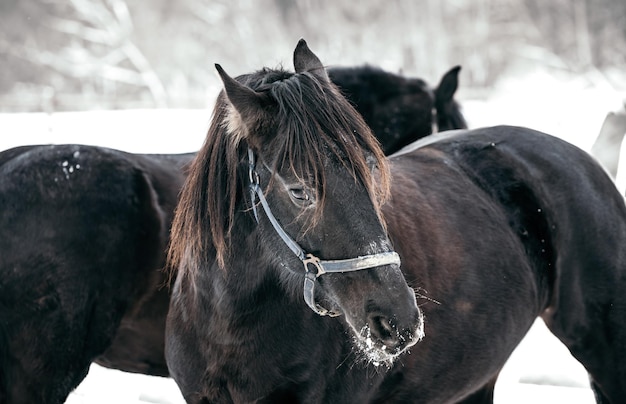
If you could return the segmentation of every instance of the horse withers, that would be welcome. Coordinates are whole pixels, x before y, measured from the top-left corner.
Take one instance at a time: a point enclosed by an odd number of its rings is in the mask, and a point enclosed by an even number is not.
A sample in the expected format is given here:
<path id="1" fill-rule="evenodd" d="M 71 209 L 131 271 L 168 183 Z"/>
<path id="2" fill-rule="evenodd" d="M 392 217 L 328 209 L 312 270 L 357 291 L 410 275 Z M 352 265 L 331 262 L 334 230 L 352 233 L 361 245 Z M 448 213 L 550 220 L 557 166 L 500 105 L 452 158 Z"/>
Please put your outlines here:
<path id="1" fill-rule="evenodd" d="M 609 177 L 589 155 L 562 140 L 529 129 L 503 126 L 469 131 L 453 131 L 421 140 L 385 161 L 366 126 L 330 83 L 318 58 L 300 41 L 294 54 L 295 73 L 265 69 L 233 80 L 218 68 L 225 85 L 207 139 L 185 184 L 174 222 L 169 261 L 177 270 L 166 328 L 166 355 L 169 369 L 188 402 L 249 402 L 492 403 L 496 378 L 511 353 L 539 315 L 589 372 L 599 403 L 617 403 L 625 396 L 626 364 L 623 343 L 626 339 L 625 312 L 626 256 L 620 252 L 626 242 L 626 206 Z M 385 201 L 378 198 L 390 174 L 390 197 Z"/>

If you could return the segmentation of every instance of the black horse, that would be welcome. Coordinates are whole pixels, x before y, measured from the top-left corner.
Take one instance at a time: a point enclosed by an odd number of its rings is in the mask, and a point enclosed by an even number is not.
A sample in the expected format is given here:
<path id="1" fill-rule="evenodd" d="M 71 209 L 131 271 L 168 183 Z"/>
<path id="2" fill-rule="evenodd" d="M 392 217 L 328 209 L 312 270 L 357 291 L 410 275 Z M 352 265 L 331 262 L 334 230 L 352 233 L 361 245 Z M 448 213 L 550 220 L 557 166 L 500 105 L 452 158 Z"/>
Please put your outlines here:
<path id="1" fill-rule="evenodd" d="M 498 127 L 469 131 L 454 131 L 422 140 L 385 161 L 370 131 L 332 85 L 317 57 L 300 41 L 294 53 L 295 73 L 267 69 L 233 80 L 218 66 L 225 90 L 218 102 L 206 141 L 190 171 L 174 219 L 169 261 L 179 271 L 173 288 L 166 330 L 167 365 L 189 403 L 255 402 L 491 403 L 496 376 L 538 315 L 588 370 L 599 402 L 618 403 L 626 396 L 626 318 L 626 255 L 620 253 L 626 243 L 626 205 L 606 173 L 588 154 L 561 140 L 526 128 Z M 419 310 L 405 280 L 418 292 Z M 390 199 L 381 200 L 391 175 Z M 402 260 L 402 277 L 394 250 Z"/>
<path id="2" fill-rule="evenodd" d="M 168 279 L 162 271 L 174 206 L 186 175 L 186 167 L 196 155 L 136 155 L 93 146 L 59 145 L 55 146 L 26 146 L 0 152 L 0 403 L 62 403 L 70 392 L 85 376 L 92 361 L 108 367 L 151 375 L 168 376 L 163 352 L 165 320 L 169 303 Z M 426 119 L 418 126 L 425 128 L 422 137 L 430 133 L 433 101 L 416 104 L 415 119 Z M 370 80 L 369 68 L 354 68 L 352 74 L 360 75 L 365 87 Z M 393 129 L 411 137 L 416 135 L 397 124 Z M 373 97 L 381 102 L 397 102 L 396 98 Z M 394 81 L 387 84 L 403 86 L 404 81 Z M 364 101 L 353 100 L 358 108 Z M 422 104 L 426 112 L 418 112 Z M 394 93 L 404 93 L 399 87 Z"/>
<path id="3" fill-rule="evenodd" d="M 421 338 L 423 323 L 413 290 L 408 287 L 400 270 L 399 257 L 392 249 L 381 218 L 380 206 L 388 191 L 388 172 L 384 154 L 365 122 L 333 85 L 316 57 L 301 40 L 293 55 L 298 76 L 279 70 L 263 70 L 235 81 L 216 65 L 226 89 L 216 104 L 215 115 L 204 144 L 192 166 L 180 199 L 172 228 L 170 261 L 177 270 L 166 331 L 166 356 L 171 373 L 189 402 L 250 402 L 263 399 L 269 402 L 316 402 L 327 387 L 327 377 L 335 373 L 335 402 L 345 402 L 349 396 L 340 393 L 347 380 L 362 389 L 370 380 L 351 377 L 350 366 L 338 367 L 337 355 L 352 354 L 332 338 L 338 333 L 344 340 L 349 332 L 364 361 L 388 365 Z M 323 319 L 317 316 L 342 316 L 343 322 Z M 312 357 L 324 359 L 308 364 Z"/>
<path id="4" fill-rule="evenodd" d="M 184 168 L 195 154 L 162 156 L 130 154 L 98 147 L 62 145 L 58 146 L 26 146 L 0 152 L 0 330 L 0 403 L 63 403 L 69 393 L 84 378 L 92 361 L 130 371 L 158 375 L 168 375 L 163 355 L 164 322 L 169 300 L 169 291 L 163 287 L 165 277 L 158 269 L 163 267 L 171 220 L 178 193 L 185 176 Z"/>
<path id="5" fill-rule="evenodd" d="M 360 66 L 358 67 L 336 67 L 327 69 L 330 79 L 341 89 L 343 93 L 354 105 L 379 140 L 385 153 L 389 155 L 427 134 L 454 129 L 466 129 L 467 125 L 459 104 L 453 99 L 458 86 L 458 77 L 461 67 L 457 65 L 445 73 L 437 87 L 433 89 L 424 80 L 397 75 L 372 66 Z"/>

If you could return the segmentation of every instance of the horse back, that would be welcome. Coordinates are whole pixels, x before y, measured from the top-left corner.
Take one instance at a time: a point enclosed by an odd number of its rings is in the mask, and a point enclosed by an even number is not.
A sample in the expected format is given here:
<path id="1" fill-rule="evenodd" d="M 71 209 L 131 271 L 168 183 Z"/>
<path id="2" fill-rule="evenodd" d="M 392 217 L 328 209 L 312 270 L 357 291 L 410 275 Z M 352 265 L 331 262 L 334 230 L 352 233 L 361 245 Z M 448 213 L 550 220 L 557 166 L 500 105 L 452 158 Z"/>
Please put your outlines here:
<path id="1" fill-rule="evenodd" d="M 488 194 L 492 200 L 500 205 L 508 218 L 509 223 L 521 237 L 527 251 L 547 267 L 540 270 L 545 274 L 553 271 L 551 284 L 560 280 L 562 267 L 565 263 L 576 268 L 592 264 L 592 260 L 605 270 L 594 271 L 593 276 L 596 281 L 602 271 L 606 282 L 614 281 L 623 274 L 623 269 L 610 265 L 601 265 L 603 260 L 610 259 L 613 263 L 617 252 L 617 262 L 622 262 L 621 246 L 626 242 L 626 211 L 623 197 L 598 163 L 588 154 L 571 144 L 555 137 L 525 128 L 501 126 L 490 128 L 452 131 L 422 139 L 404 153 L 427 153 L 434 150 L 440 152 L 446 161 L 457 166 L 471 182 Z M 595 237 L 605 233 L 612 234 L 611 241 Z M 538 237 L 536 246 L 529 246 L 531 237 Z M 580 226 L 580 220 L 591 219 L 584 226 Z M 553 296 L 549 304 L 554 304 L 557 296 Z"/>
<path id="2" fill-rule="evenodd" d="M 621 251 L 626 239 L 626 210 L 623 196 L 619 194 L 613 182 L 602 167 L 587 153 L 565 141 L 530 129 L 510 127 L 497 127 L 467 132 L 468 141 L 450 146 L 458 156 L 458 162 L 473 180 L 500 201 L 510 216 L 528 215 L 528 226 L 536 226 L 535 234 L 541 237 L 539 243 L 545 246 L 533 251 L 539 261 L 549 263 L 551 268 L 544 268 L 544 272 L 553 271 L 553 290 L 547 309 L 558 304 L 560 289 L 564 283 L 582 292 L 586 285 L 600 282 L 608 286 L 623 277 L 625 269 L 622 265 L 626 257 Z M 575 287 L 570 281 L 573 273 L 581 277 Z M 610 241 L 601 236 L 611 234 Z M 537 222 L 544 222 L 542 226 L 536 227 Z"/>

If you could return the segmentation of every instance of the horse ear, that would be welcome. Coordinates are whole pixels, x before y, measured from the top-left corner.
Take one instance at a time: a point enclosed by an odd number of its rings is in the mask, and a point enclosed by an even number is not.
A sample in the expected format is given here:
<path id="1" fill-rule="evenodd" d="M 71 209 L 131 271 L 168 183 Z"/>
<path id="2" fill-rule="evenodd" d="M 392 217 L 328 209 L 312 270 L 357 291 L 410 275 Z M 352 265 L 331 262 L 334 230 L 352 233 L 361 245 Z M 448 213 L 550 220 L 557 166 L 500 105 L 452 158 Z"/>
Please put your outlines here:
<path id="1" fill-rule="evenodd" d="M 255 113 L 262 110 L 264 103 L 264 95 L 256 92 L 250 88 L 240 83 L 228 75 L 219 64 L 214 64 L 224 85 L 225 92 L 230 102 L 240 114 L 247 115 L 251 113 Z"/>
<path id="2" fill-rule="evenodd" d="M 300 39 L 294 51 L 293 60 L 294 58 L 294 66 L 296 73 L 310 72 L 320 79 L 329 82 L 329 78 L 325 69 L 318 57 L 309 49 L 304 39 Z"/>
<path id="3" fill-rule="evenodd" d="M 239 136 L 247 137 L 248 129 L 255 121 L 259 120 L 267 100 L 264 94 L 256 92 L 250 88 L 240 83 L 228 75 L 219 64 L 214 64 L 224 85 L 225 94 L 233 107 L 239 115 L 239 119 L 230 118 L 228 125 L 230 132 L 237 134 Z"/>
<path id="4" fill-rule="evenodd" d="M 458 76 L 462 66 L 457 65 L 445 73 L 437 87 L 434 91 L 436 100 L 439 103 L 445 103 L 451 101 L 453 98 L 454 94 L 458 88 Z"/>

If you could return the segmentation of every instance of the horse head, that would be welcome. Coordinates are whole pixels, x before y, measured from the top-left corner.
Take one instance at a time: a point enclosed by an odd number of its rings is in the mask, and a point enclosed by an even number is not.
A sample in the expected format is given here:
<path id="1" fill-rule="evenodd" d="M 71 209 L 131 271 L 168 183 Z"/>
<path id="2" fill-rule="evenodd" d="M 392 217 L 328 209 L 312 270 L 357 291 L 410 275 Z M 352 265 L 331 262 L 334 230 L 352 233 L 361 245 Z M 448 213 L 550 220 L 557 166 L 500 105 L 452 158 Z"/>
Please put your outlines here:
<path id="1" fill-rule="evenodd" d="M 335 67 L 328 69 L 330 78 L 353 104 L 371 128 L 381 144 L 386 155 L 390 155 L 416 140 L 436 132 L 467 127 L 459 105 L 453 97 L 458 87 L 458 76 L 461 66 L 456 66 L 448 71 L 442 78 L 437 87 L 433 88 L 424 80 L 393 73 L 368 65 L 354 67 Z"/>

